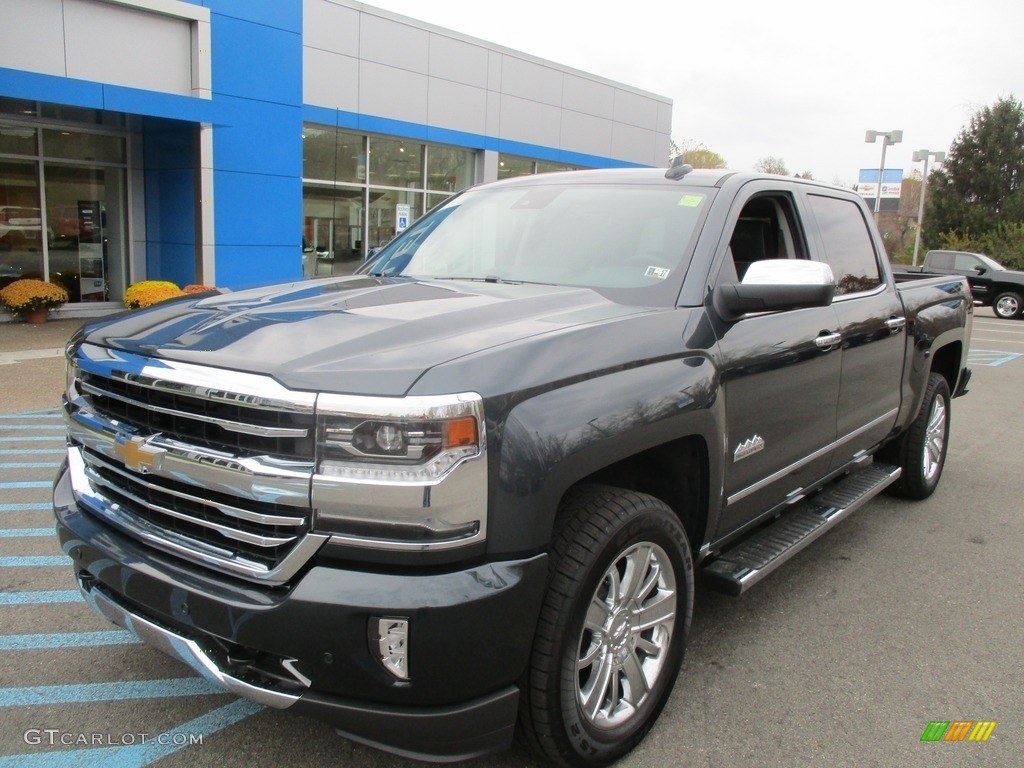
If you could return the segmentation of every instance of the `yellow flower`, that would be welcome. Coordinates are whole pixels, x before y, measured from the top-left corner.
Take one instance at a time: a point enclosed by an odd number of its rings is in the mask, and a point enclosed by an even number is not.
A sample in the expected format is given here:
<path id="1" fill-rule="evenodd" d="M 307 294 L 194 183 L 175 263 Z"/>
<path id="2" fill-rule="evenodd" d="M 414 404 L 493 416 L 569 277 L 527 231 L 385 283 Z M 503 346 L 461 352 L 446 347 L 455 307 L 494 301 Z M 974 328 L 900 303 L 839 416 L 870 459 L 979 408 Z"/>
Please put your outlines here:
<path id="1" fill-rule="evenodd" d="M 126 289 L 123 301 L 125 307 L 131 309 L 148 307 L 159 302 L 185 295 L 177 285 L 168 281 L 160 281 L 150 280 L 136 283 Z"/>
<path id="2" fill-rule="evenodd" d="M 51 309 L 58 308 L 68 301 L 69 297 L 65 289 L 56 284 L 35 279 L 21 279 L 11 283 L 0 291 L 0 302 L 10 314 L 16 317 L 25 315 L 34 310 L 42 308 Z"/>

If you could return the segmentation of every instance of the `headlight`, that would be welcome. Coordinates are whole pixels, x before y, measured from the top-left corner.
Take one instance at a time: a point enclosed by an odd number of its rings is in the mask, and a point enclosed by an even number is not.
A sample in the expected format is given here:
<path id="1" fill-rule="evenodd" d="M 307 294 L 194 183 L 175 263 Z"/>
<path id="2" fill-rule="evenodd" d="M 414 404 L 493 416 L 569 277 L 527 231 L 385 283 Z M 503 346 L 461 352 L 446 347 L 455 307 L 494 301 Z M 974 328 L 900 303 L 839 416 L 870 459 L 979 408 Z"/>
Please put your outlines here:
<path id="1" fill-rule="evenodd" d="M 324 476 L 357 481 L 392 483 L 431 484 L 438 482 L 461 462 L 479 456 L 483 450 L 482 407 L 479 395 L 459 394 L 450 396 L 409 398 L 389 401 L 385 399 L 321 395 L 317 400 L 318 428 L 318 473 Z"/>
<path id="2" fill-rule="evenodd" d="M 486 442 L 482 398 L 472 392 L 445 396 L 384 398 L 320 395 L 317 400 L 317 462 L 311 490 L 315 530 L 330 534 L 333 542 L 374 549 L 416 551 L 453 549 L 481 543 L 486 539 L 487 489 Z"/>

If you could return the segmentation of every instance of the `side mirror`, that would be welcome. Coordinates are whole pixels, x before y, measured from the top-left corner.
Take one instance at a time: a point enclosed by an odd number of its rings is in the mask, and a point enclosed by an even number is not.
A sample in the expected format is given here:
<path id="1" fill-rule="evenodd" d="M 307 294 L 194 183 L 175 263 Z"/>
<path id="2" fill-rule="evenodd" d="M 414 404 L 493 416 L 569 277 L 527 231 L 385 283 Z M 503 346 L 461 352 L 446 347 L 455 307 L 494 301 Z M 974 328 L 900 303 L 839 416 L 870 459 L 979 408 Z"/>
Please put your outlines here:
<path id="1" fill-rule="evenodd" d="M 982 276 L 987 272 L 987 268 L 983 266 L 977 266 L 972 269 L 978 276 Z"/>
<path id="2" fill-rule="evenodd" d="M 788 310 L 829 305 L 834 297 L 836 286 L 831 268 L 826 263 L 804 260 L 780 259 L 754 261 L 749 267 L 741 282 L 721 284 L 715 289 L 712 300 L 716 312 L 725 320 L 736 320 L 748 313 Z"/>

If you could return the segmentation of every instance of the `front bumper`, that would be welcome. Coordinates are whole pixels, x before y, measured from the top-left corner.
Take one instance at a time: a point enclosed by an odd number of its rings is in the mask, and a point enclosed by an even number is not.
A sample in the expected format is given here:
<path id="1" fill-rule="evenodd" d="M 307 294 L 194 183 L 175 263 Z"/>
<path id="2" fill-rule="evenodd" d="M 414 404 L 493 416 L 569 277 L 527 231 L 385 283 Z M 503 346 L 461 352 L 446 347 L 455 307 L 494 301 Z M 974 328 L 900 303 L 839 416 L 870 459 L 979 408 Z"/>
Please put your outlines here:
<path id="1" fill-rule="evenodd" d="M 324 719 L 348 737 L 404 756 L 434 761 L 460 760 L 507 748 L 511 742 L 520 692 L 514 684 L 527 662 L 547 569 L 546 557 L 486 564 L 456 572 L 384 573 L 358 570 L 340 562 L 316 561 L 288 587 L 269 588 L 219 576 L 143 546 L 96 519 L 77 505 L 65 470 L 53 489 L 57 531 L 64 551 L 72 558 L 82 592 L 97 611 L 231 692 L 270 706 Z M 374 654 L 370 628 L 375 617 L 408 617 L 410 681 L 399 681 L 389 675 Z"/>

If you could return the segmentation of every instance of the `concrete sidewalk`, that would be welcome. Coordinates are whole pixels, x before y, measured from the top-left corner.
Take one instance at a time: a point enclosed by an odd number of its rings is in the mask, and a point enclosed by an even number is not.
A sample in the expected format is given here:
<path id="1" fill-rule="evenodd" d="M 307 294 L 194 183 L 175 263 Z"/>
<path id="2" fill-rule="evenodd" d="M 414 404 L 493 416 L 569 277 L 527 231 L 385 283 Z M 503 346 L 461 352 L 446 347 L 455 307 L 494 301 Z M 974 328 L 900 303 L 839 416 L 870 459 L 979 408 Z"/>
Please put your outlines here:
<path id="1" fill-rule="evenodd" d="M 65 344 L 77 330 L 92 319 L 74 318 L 51 320 L 44 324 L 32 325 L 21 322 L 0 323 L 0 412 L 9 413 L 42 409 L 59 406 L 64 385 L 64 370 L 63 349 Z"/>

